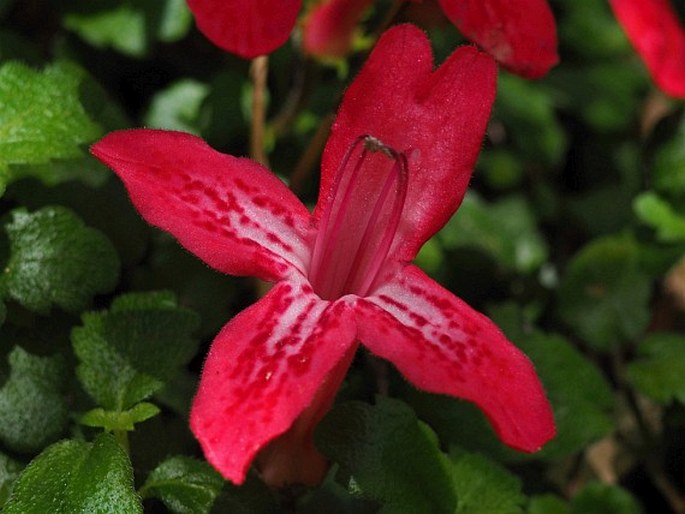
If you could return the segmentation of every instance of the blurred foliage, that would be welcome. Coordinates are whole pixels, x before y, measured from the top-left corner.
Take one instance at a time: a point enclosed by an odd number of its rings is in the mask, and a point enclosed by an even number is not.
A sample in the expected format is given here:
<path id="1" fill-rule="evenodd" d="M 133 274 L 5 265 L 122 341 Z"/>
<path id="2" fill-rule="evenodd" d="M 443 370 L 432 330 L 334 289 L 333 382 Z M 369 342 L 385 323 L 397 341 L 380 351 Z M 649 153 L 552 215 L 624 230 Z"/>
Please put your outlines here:
<path id="1" fill-rule="evenodd" d="M 95 512 L 139 513 L 297 513 L 616 514 L 674 514 L 685 505 L 685 275 L 678 265 L 685 253 L 685 105 L 658 93 L 605 2 L 552 0 L 560 39 L 560 64 L 541 80 L 527 81 L 501 70 L 496 104 L 470 190 L 457 214 L 423 249 L 416 261 L 445 286 L 491 317 L 535 364 L 553 406 L 559 435 L 538 454 L 520 454 L 501 444 L 481 412 L 466 402 L 417 391 L 390 367 L 363 353 L 356 358 L 334 408 L 319 425 L 315 441 L 334 464 L 321 486 L 271 491 L 252 472 L 241 488 L 225 482 L 205 461 L 187 426 L 188 409 L 209 343 L 224 323 L 265 291 L 252 280 L 219 276 L 164 234 L 143 223 L 113 175 L 88 155 L 88 145 L 111 129 L 145 126 L 193 132 L 224 153 L 248 155 L 252 88 L 249 63 L 216 49 L 195 28 L 184 0 L 63 0 L 59 2 L 0 0 L 0 259 L 0 505 L 7 514 Z M 330 66 L 304 58 L 297 37 L 269 57 L 266 142 L 269 165 L 310 206 L 317 200 L 318 160 L 330 119 L 346 86 L 364 61 L 366 45 L 393 3 L 379 0 L 365 19 L 359 52 Z M 419 17 L 425 2 L 399 11 L 394 20 L 426 24 L 439 63 L 464 39 L 438 14 Z"/>

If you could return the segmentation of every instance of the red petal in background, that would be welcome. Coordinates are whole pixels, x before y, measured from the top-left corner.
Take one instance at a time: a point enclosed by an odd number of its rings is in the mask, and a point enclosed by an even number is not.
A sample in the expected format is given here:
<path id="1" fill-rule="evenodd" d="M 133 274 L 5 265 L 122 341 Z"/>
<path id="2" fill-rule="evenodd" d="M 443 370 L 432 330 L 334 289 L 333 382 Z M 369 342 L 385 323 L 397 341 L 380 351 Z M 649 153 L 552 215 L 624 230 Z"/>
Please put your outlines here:
<path id="1" fill-rule="evenodd" d="M 685 98 L 685 30 L 676 13 L 667 0 L 609 0 L 618 20 L 623 27 L 633 45 L 644 61 L 655 83 L 666 93 L 677 98 Z"/>
<path id="2" fill-rule="evenodd" d="M 465 37 L 476 43 L 492 55 L 509 70 L 527 78 L 539 78 L 558 62 L 557 47 L 556 24 L 551 10 L 546 0 L 438 0 L 448 18 L 455 24 Z"/>
<path id="3" fill-rule="evenodd" d="M 374 0 L 326 0 L 312 8 L 306 16 L 302 26 L 303 36 L 303 48 L 309 54 L 320 57 L 343 58 L 350 52 L 353 39 L 354 31 L 360 21 L 365 9 L 372 4 Z"/>
<path id="4" fill-rule="evenodd" d="M 250 58 L 269 53 L 285 43 L 293 29 L 302 4 L 302 0 L 186 0 L 195 17 L 198 28 L 216 45 L 230 52 L 245 58 Z"/>

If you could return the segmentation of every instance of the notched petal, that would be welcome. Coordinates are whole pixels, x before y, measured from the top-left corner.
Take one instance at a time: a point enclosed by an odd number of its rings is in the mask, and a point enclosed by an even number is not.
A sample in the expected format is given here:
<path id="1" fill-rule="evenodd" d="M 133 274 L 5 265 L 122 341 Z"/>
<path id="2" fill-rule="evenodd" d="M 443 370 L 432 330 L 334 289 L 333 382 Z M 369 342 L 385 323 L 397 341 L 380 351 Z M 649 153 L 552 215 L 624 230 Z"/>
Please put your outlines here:
<path id="1" fill-rule="evenodd" d="M 389 30 L 382 36 L 362 70 L 346 92 L 322 158 L 322 181 L 315 216 L 321 217 L 331 196 L 336 171 L 348 149 L 359 136 L 367 134 L 400 152 L 406 152 L 408 158 L 409 180 L 405 206 L 392 253 L 400 260 L 411 260 L 424 242 L 443 226 L 459 205 L 465 192 L 480 149 L 494 99 L 496 86 L 496 64 L 490 56 L 472 47 L 459 47 L 435 72 L 429 40 L 422 31 L 412 25 L 400 25 Z M 377 169 L 365 169 L 366 175 L 378 175 L 386 172 L 380 165 Z"/>

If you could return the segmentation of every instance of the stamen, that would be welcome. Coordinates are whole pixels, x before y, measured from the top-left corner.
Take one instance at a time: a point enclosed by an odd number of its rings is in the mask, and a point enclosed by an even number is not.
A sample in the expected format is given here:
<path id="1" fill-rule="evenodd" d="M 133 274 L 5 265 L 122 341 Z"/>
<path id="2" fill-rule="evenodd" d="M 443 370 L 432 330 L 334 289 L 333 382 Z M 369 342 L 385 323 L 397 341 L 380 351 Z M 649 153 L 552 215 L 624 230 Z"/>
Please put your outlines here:
<path id="1" fill-rule="evenodd" d="M 366 135 L 355 139 L 343 159 L 336 175 L 331 197 L 320 221 L 319 232 L 315 242 L 309 279 L 314 289 L 323 299 L 334 299 L 346 294 L 366 295 L 371 290 L 391 247 L 401 216 L 406 196 L 408 176 L 408 166 L 406 156 L 389 147 L 376 138 Z M 387 171 L 382 171 L 387 164 L 387 158 L 393 162 Z M 355 152 L 359 156 L 350 163 Z M 363 167 L 366 173 L 360 173 Z"/>

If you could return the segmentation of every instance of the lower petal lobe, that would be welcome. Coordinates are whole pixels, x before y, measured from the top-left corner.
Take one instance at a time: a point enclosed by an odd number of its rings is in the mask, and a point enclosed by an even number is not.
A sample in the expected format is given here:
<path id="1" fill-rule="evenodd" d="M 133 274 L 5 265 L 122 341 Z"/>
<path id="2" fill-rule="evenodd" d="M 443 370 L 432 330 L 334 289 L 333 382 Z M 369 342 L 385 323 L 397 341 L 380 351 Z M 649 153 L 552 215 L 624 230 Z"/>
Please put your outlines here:
<path id="1" fill-rule="evenodd" d="M 535 451 L 554 436 L 555 428 L 551 409 L 532 364 L 524 354 L 513 345 L 489 319 L 477 312 L 426 276 L 420 269 L 410 265 L 399 272 L 394 279 L 374 292 L 372 296 L 358 300 L 355 307 L 358 319 L 358 336 L 361 342 L 376 354 L 392 362 L 415 385 L 429 392 L 446 394 L 466 399 L 478 405 L 490 420 L 502 441 L 517 449 L 530 452 Z"/>
<path id="2" fill-rule="evenodd" d="M 237 275 L 253 275 L 266 280 L 275 280 L 286 276 L 294 269 L 303 272 L 308 263 L 310 250 L 306 241 L 310 223 L 310 214 L 301 202 L 277 177 L 257 163 L 217 152 L 200 139 L 189 134 L 159 130 L 135 129 L 111 133 L 92 147 L 93 154 L 114 170 L 124 183 L 135 206 L 148 222 L 171 233 L 183 246 L 213 267 L 225 273 Z"/>
<path id="3" fill-rule="evenodd" d="M 226 478 L 238 484 L 244 481 L 248 467 L 259 451 L 275 438 L 289 430 L 298 417 L 310 406 L 338 363 L 348 357 L 350 350 L 355 344 L 356 328 L 350 306 L 345 302 L 326 302 L 314 295 L 308 283 L 301 278 L 279 283 L 259 302 L 242 312 L 226 325 L 213 343 L 205 364 L 198 392 L 191 411 L 191 429 L 200 442 L 207 458 Z"/>

